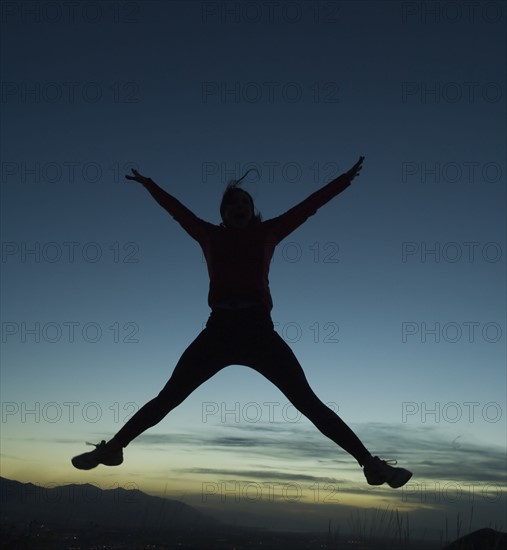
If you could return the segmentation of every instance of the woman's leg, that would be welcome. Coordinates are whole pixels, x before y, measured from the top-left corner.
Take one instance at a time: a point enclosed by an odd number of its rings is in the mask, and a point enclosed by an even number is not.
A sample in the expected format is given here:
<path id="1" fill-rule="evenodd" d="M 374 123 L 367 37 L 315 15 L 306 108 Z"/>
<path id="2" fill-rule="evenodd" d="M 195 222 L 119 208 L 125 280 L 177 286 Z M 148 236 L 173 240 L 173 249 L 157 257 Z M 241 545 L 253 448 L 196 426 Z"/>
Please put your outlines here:
<path id="1" fill-rule="evenodd" d="M 279 388 L 296 408 L 304 415 L 325 435 L 354 457 L 361 466 L 371 455 L 356 435 L 341 418 L 322 402 L 313 391 L 310 386 L 299 362 L 290 348 L 276 332 L 272 331 L 270 336 L 266 339 L 262 351 L 253 355 L 247 365 L 258 371 Z"/>
<path id="2" fill-rule="evenodd" d="M 77 468 L 83 470 L 89 470 L 100 464 L 111 466 L 117 466 L 123 462 L 123 449 L 135 438 L 149 428 L 161 421 L 168 413 L 182 402 L 199 386 L 220 370 L 231 363 L 228 350 L 227 339 L 223 337 L 221 322 L 212 322 L 213 329 L 209 330 L 210 320 L 205 328 L 185 351 L 178 362 L 169 380 L 158 396 L 153 399 L 141 408 L 109 442 L 104 441 L 97 445 L 95 450 L 90 452 L 81 454 L 72 458 L 72 464 Z"/>
<path id="3" fill-rule="evenodd" d="M 115 447 L 125 447 L 134 439 L 146 430 L 160 422 L 168 413 L 180 404 L 199 386 L 228 364 L 223 346 L 208 329 L 204 329 L 185 351 L 179 360 L 170 378 L 163 389 L 157 396 L 142 407 L 125 425 L 114 437 L 109 443 Z"/>

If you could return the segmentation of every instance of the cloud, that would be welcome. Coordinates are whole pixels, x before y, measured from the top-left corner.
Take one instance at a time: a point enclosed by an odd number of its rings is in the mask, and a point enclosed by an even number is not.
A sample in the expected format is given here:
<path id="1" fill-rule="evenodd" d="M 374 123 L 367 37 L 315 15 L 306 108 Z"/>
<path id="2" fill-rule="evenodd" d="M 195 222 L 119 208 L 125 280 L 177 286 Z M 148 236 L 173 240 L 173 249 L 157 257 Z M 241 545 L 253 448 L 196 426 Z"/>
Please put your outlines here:
<path id="1" fill-rule="evenodd" d="M 0 453 L 0 459 L 3 460 L 11 460 L 22 461 L 27 460 L 24 458 L 19 456 L 4 454 L 5 453 Z"/>
<path id="2" fill-rule="evenodd" d="M 399 464 L 414 471 L 414 479 L 425 480 L 441 480 L 505 484 L 505 450 L 499 447 L 482 445 L 474 442 L 454 444 L 455 438 L 450 437 L 445 430 L 437 426 L 402 426 L 398 424 L 371 423 L 353 426 L 374 454 L 378 454 L 381 458 L 398 460 Z M 199 446 L 199 452 L 214 451 L 230 451 L 237 457 L 242 455 L 248 459 L 259 455 L 285 460 L 287 464 L 294 465 L 303 460 L 314 459 L 321 471 L 330 468 L 357 468 L 356 462 L 313 427 L 298 426 L 297 433 L 279 431 L 275 425 L 251 425 L 234 424 L 216 426 L 211 430 L 189 434 L 145 434 L 139 437 L 139 442 L 148 445 Z"/>
<path id="3" fill-rule="evenodd" d="M 202 429 L 184 433 L 143 433 L 136 441 L 141 444 L 162 449 L 168 446 L 186 450 L 198 448 L 199 454 L 220 452 L 233 454 L 236 462 L 244 458 L 243 463 L 253 459 L 258 462 L 259 457 L 282 461 L 286 464 L 286 473 L 269 474 L 266 470 L 255 470 L 255 476 L 261 479 L 275 478 L 297 480 L 299 475 L 307 475 L 309 479 L 336 480 L 333 475 L 325 476 L 327 470 L 358 471 L 356 461 L 317 430 L 313 425 L 298 423 L 295 430 L 288 429 L 287 422 L 273 423 L 250 424 L 236 423 L 207 426 Z M 505 464 L 506 452 L 502 447 L 466 441 L 442 426 L 427 425 L 421 426 L 380 423 L 351 425 L 373 454 L 386 460 L 395 459 L 402 466 L 411 469 L 414 473 L 413 481 L 422 483 L 431 480 L 492 484 L 503 487 L 506 482 Z M 75 443 L 75 439 L 54 438 L 51 443 Z M 307 473 L 309 461 L 315 465 L 311 473 L 301 474 L 301 463 Z M 224 476 L 229 471 L 223 470 Z M 317 471 L 321 474 L 312 474 Z"/>
<path id="4" fill-rule="evenodd" d="M 254 480 L 264 479 L 281 481 L 321 483 L 327 483 L 329 484 L 341 482 L 341 480 L 334 478 L 284 472 L 273 470 L 233 470 L 206 468 L 187 468 L 176 470 L 182 473 L 188 473 L 194 475 L 212 475 L 217 478 L 221 476 L 226 476 L 235 478 L 256 479 Z"/>

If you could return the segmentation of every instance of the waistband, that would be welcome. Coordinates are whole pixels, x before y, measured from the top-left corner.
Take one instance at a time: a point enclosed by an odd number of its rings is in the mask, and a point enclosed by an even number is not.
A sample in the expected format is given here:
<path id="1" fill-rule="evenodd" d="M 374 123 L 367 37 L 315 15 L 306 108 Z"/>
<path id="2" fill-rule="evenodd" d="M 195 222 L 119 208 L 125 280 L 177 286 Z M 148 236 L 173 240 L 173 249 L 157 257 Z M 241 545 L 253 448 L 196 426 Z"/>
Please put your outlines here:
<path id="1" fill-rule="evenodd" d="M 257 304 L 249 307 L 233 308 L 233 309 L 218 307 L 214 307 L 211 312 L 207 324 L 208 327 L 216 326 L 216 323 L 222 324 L 223 323 L 235 325 L 247 324 L 268 326 L 273 329 L 273 324 L 270 312 L 263 304 Z"/>
<path id="2" fill-rule="evenodd" d="M 213 309 L 225 309 L 230 310 L 245 309 L 249 309 L 257 307 L 265 307 L 261 302 L 252 300 L 243 300 L 232 299 L 228 300 L 224 300 L 220 301 L 213 305 Z"/>
<path id="3" fill-rule="evenodd" d="M 243 305 L 239 307 L 225 307 L 217 305 L 213 307 L 211 311 L 211 315 L 218 316 L 243 316 L 247 317 L 252 316 L 270 316 L 270 311 L 262 304 L 256 303 L 251 305 Z"/>

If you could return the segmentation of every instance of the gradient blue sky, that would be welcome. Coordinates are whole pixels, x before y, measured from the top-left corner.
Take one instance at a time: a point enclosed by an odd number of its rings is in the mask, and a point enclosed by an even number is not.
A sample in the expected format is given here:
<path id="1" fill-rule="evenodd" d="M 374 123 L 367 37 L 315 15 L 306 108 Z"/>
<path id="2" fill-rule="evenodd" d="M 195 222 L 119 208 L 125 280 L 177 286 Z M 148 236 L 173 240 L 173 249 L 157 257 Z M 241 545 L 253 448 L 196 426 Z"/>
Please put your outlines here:
<path id="1" fill-rule="evenodd" d="M 414 530 L 436 537 L 446 518 L 466 517 L 466 527 L 505 526 L 506 405 L 505 186 L 506 157 L 505 3 L 477 2 L 475 7 L 440 2 L 354 2 L 300 2 L 76 2 L 73 12 L 65 2 L 2 2 L 2 165 L 2 476 L 35 483 L 92 482 L 104 487 L 130 486 L 205 507 L 225 520 L 277 527 L 326 528 L 328 518 L 339 523 L 370 507 L 407 512 Z M 83 442 L 110 438 L 134 410 L 158 393 L 187 345 L 196 337 L 209 315 L 207 271 L 199 245 L 135 183 L 123 179 L 133 166 L 160 184 L 200 217 L 218 225 L 220 196 L 228 180 L 255 165 L 261 176 L 250 175 L 246 184 L 265 220 L 280 214 L 353 165 L 360 154 L 366 157 L 360 178 L 278 245 L 269 274 L 275 326 L 297 355 L 315 392 L 348 422 L 374 454 L 395 459 L 415 472 L 411 484 L 401 492 L 367 486 L 354 460 L 331 443 L 291 408 L 282 394 L 249 368 L 232 365 L 196 391 L 182 406 L 127 448 L 124 466 L 85 473 L 72 469 L 70 457 L 86 449 Z M 277 484 L 272 500 L 266 482 Z"/>

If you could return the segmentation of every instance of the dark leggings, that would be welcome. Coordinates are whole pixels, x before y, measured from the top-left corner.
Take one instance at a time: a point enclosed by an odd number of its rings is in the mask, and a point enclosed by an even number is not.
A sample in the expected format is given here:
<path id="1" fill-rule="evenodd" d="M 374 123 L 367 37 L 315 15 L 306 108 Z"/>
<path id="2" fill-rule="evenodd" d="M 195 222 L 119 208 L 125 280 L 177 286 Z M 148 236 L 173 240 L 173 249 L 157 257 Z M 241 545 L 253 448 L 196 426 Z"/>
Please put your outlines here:
<path id="1" fill-rule="evenodd" d="M 318 398 L 309 385 L 301 366 L 290 348 L 274 329 L 269 311 L 262 307 L 234 310 L 216 309 L 212 311 L 205 328 L 183 353 L 166 385 L 159 394 L 140 409 L 113 438 L 114 442 L 124 447 L 144 431 L 160 422 L 168 413 L 184 401 L 195 389 L 222 369 L 233 364 L 245 365 L 254 369 L 273 383 L 301 413 L 305 416 L 325 435 L 353 456 L 361 465 L 370 454 L 352 430 L 327 406 Z"/>

